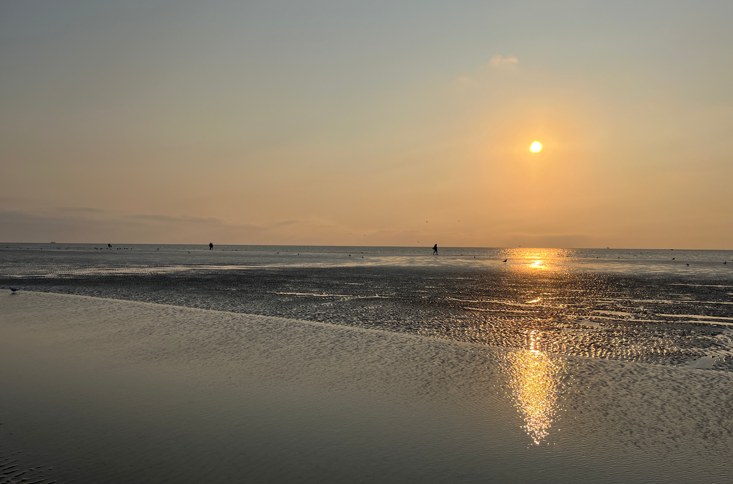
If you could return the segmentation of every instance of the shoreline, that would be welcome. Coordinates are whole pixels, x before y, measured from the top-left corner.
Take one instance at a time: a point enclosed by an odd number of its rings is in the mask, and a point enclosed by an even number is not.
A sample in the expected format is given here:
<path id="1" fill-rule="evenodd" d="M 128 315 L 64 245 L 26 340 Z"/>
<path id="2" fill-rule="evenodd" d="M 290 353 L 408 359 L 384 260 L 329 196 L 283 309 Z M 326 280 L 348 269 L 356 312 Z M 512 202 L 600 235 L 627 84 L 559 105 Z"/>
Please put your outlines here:
<path id="1" fill-rule="evenodd" d="M 677 302 L 670 293 L 657 300 L 620 298 L 606 302 L 586 299 L 573 300 L 566 294 L 554 305 L 526 303 L 535 290 L 528 286 L 525 298 L 504 294 L 496 295 L 477 292 L 472 297 L 480 299 L 466 301 L 449 293 L 447 287 L 432 289 L 428 297 L 420 288 L 427 282 L 389 273 L 388 277 L 403 277 L 398 282 L 375 290 L 367 283 L 351 284 L 355 277 L 350 271 L 304 271 L 286 273 L 292 278 L 287 288 L 282 286 L 282 273 L 268 271 L 251 273 L 201 274 L 189 277 L 151 276 L 142 275 L 126 277 L 103 276 L 75 279 L 46 279 L 18 287 L 23 291 L 51 294 L 87 296 L 113 300 L 159 304 L 168 306 L 280 318 L 407 334 L 514 349 L 526 348 L 526 334 L 537 329 L 542 335 L 538 349 L 573 357 L 598 357 L 618 361 L 631 361 L 685 367 L 703 358 L 714 358 L 714 369 L 733 372 L 733 336 L 730 332 L 730 304 L 727 286 L 715 286 L 716 295 L 707 294 L 707 286 Z M 566 282 L 554 281 L 551 289 L 571 293 L 577 289 L 562 287 Z M 312 282 L 308 275 L 328 283 Z M 609 306 L 608 304 L 630 305 L 630 308 Z M 641 282 L 635 290 L 646 290 Z M 374 277 L 374 271 L 361 276 Z M 412 289 L 402 290 L 400 284 Z"/>

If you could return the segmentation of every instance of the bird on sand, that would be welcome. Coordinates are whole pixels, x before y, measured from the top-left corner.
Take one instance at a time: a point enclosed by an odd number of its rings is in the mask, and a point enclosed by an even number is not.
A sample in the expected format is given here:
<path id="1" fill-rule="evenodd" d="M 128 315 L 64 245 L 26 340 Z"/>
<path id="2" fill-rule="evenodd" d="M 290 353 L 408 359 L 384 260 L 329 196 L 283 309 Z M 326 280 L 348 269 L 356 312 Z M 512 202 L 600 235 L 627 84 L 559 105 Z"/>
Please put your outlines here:
<path id="1" fill-rule="evenodd" d="M 11 294 L 15 294 L 18 290 L 17 288 L 10 287 L 9 289 L 11 290 Z"/>

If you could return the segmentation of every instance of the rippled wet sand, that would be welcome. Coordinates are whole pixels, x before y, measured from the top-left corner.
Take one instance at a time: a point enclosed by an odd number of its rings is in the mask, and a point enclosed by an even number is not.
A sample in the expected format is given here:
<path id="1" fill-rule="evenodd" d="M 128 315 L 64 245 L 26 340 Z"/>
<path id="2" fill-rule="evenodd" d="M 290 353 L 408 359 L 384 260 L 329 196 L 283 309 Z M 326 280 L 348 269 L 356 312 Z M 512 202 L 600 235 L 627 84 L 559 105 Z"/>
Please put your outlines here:
<path id="1" fill-rule="evenodd" d="M 530 333 L 537 348 L 558 354 L 680 365 L 693 364 L 701 358 L 711 358 L 713 368 L 733 370 L 733 285 L 731 281 L 657 276 L 636 277 L 573 271 L 537 271 L 508 267 L 399 267 L 381 266 L 315 267 L 286 266 L 215 269 L 195 267 L 169 273 L 96 273 L 92 270 L 65 277 L 18 277 L 0 282 L 19 285 L 28 290 L 85 295 L 290 318 L 422 335 L 513 348 L 528 348 Z"/>

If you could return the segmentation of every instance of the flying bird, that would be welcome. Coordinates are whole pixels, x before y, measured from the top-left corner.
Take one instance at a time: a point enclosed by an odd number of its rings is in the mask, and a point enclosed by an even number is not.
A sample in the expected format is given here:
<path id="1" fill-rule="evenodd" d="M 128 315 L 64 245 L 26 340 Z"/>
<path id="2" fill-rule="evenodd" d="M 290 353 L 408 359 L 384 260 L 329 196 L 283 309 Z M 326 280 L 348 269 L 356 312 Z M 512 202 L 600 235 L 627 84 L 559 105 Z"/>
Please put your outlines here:
<path id="1" fill-rule="evenodd" d="M 503 262 L 506 263 L 508 259 L 504 259 Z"/>

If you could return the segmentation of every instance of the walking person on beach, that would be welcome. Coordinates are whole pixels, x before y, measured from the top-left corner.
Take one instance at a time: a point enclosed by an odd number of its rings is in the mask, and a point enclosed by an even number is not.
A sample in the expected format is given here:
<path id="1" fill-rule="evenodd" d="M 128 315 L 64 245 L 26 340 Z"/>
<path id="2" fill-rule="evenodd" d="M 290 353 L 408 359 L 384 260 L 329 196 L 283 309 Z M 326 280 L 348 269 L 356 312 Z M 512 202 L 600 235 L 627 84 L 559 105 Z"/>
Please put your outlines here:
<path id="1" fill-rule="evenodd" d="M 213 250 L 213 243 L 210 242 L 209 247 L 210 250 Z"/>
<path id="2" fill-rule="evenodd" d="M 438 247 L 436 243 L 433 248 L 433 255 L 438 255 Z"/>

